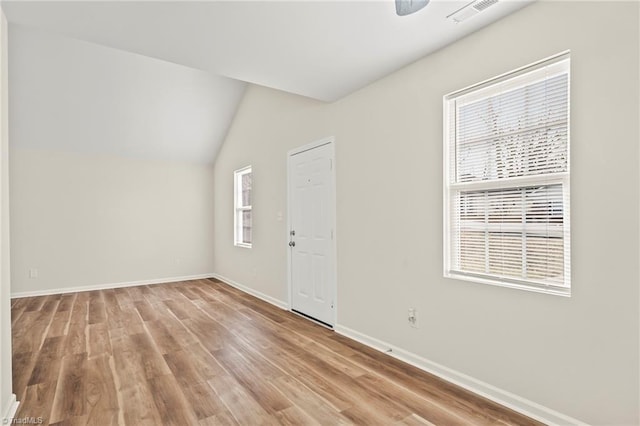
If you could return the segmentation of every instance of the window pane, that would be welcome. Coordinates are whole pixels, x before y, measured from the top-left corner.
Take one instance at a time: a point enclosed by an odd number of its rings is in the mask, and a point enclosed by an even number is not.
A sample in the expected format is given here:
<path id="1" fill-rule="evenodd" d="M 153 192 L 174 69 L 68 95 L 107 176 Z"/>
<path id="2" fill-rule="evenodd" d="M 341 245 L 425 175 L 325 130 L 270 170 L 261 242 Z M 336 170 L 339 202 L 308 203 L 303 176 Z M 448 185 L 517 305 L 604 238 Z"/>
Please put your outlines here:
<path id="1" fill-rule="evenodd" d="M 563 254 L 564 246 L 562 238 L 552 238 L 537 236 L 526 236 L 526 265 L 528 278 L 542 280 L 554 283 L 560 285 L 564 282 L 564 259 Z"/>
<path id="2" fill-rule="evenodd" d="M 465 272 L 476 273 L 486 273 L 486 239 L 484 231 L 462 231 L 460 234 L 460 239 L 459 243 L 460 249 L 459 259 L 460 263 L 460 270 Z"/>
<path id="3" fill-rule="evenodd" d="M 241 207 L 247 206 L 251 206 L 251 193 L 252 177 L 252 173 L 244 173 L 241 178 Z"/>
<path id="4" fill-rule="evenodd" d="M 510 233 L 490 232 L 488 235 L 488 248 L 489 258 L 488 273 L 500 276 L 519 278 L 523 278 L 522 261 L 522 234 L 516 233 Z"/>
<path id="5" fill-rule="evenodd" d="M 242 211 L 242 225 L 241 229 L 242 233 L 242 242 L 248 244 L 252 244 L 252 213 L 249 209 L 248 211 Z"/>
<path id="6" fill-rule="evenodd" d="M 559 284 L 563 284 L 564 262 L 563 199 L 562 184 L 554 185 L 460 192 L 455 202 L 452 235 L 457 254 L 458 263 L 453 267 L 462 272 L 488 274 L 519 279 L 532 279 Z"/>
<path id="7" fill-rule="evenodd" d="M 562 172 L 567 171 L 568 119 L 568 74 L 562 74 L 555 77 L 476 101 L 469 104 L 461 103 L 457 110 L 457 182 L 467 182 L 489 180 Z"/>
<path id="8" fill-rule="evenodd" d="M 496 190 L 460 191 L 455 208 L 461 228 L 471 228 L 484 227 L 495 224 L 490 230 L 500 230 L 505 231 L 512 230 L 547 233 L 552 231 L 559 232 L 563 223 L 563 190 L 561 184 L 528 187 L 500 189 Z"/>

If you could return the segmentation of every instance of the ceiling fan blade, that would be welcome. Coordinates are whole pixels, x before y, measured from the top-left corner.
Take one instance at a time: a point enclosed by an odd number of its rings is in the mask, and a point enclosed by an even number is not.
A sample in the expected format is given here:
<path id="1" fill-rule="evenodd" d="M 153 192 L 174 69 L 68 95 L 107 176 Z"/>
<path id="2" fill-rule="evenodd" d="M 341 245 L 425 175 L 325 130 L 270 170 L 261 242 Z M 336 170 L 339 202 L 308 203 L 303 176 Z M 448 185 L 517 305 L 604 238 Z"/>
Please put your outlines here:
<path id="1" fill-rule="evenodd" d="M 416 12 L 423 8 L 428 4 L 430 0 L 395 0 L 396 10 L 397 15 L 402 16 L 408 15 Z"/>

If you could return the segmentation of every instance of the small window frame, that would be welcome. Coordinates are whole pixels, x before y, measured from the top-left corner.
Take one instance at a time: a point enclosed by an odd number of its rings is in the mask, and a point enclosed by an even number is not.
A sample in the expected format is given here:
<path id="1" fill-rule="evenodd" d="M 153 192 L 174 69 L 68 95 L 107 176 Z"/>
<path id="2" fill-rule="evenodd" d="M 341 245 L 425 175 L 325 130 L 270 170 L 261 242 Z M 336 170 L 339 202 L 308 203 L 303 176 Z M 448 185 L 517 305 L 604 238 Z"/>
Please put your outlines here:
<path id="1" fill-rule="evenodd" d="M 250 165 L 234 171 L 234 245 L 238 247 L 248 248 L 252 248 L 253 240 L 253 219 L 251 222 L 251 242 L 244 242 L 244 233 L 243 235 L 244 223 L 243 214 L 246 212 L 252 212 L 253 194 L 253 188 L 250 189 L 250 195 L 251 205 L 242 205 L 242 183 L 243 177 L 249 174 L 252 176 L 252 166 Z"/>

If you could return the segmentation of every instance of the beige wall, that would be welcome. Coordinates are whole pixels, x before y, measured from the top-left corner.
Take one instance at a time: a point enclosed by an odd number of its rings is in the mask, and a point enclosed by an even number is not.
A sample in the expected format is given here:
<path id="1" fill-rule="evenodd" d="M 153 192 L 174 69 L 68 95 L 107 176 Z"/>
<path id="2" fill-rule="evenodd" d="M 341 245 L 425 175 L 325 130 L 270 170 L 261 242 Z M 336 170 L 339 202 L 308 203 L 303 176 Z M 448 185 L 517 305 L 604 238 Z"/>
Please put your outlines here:
<path id="1" fill-rule="evenodd" d="M 639 15 L 637 2 L 539 2 L 331 105 L 256 86 L 249 88 L 215 166 L 215 272 L 270 297 L 288 301 L 286 273 L 286 221 L 277 221 L 278 212 L 286 212 L 286 151 L 327 136 L 335 136 L 337 173 L 338 324 L 385 342 L 572 417 L 594 424 L 639 424 L 639 226 Z M 447 93 L 568 49 L 572 51 L 571 112 L 572 246 L 573 296 L 566 298 L 446 279 L 442 278 L 442 97 Z M 254 167 L 254 244 L 251 250 L 233 247 L 232 171 L 249 163 Z M 409 306 L 417 307 L 420 329 L 408 326 L 406 313 Z"/>
<path id="2" fill-rule="evenodd" d="M 215 239 L 214 244 L 215 260 L 214 271 L 221 276 L 247 286 L 253 290 L 281 301 L 287 301 L 286 264 L 287 231 L 286 226 L 286 180 L 287 150 L 324 137 L 333 127 L 325 120 L 327 109 L 323 103 L 306 98 L 251 85 L 238 113 L 236 120 L 216 162 L 214 182 L 215 204 Z M 252 164 L 253 185 L 252 202 L 253 243 L 251 249 L 234 246 L 233 221 L 233 171 Z M 284 220 L 277 220 L 281 212 Z"/>
<path id="3" fill-rule="evenodd" d="M 217 146 L 215 140 L 227 130 L 216 127 L 211 117 L 221 114 L 216 101 L 241 94 L 219 91 L 219 79 L 205 72 L 158 60 L 12 24 L 10 28 L 9 104 L 12 124 L 10 131 L 12 294 L 19 294 L 57 291 L 62 289 L 168 279 L 212 273 L 213 266 L 213 167 L 211 162 Z M 29 269 L 38 269 L 38 278 L 30 278 Z"/>
<path id="4" fill-rule="evenodd" d="M 7 65 L 7 23 L 4 14 L 0 8 L 0 126 L 0 242 L 0 256 L 1 260 L 0 273 L 0 401 L 0 419 L 4 416 L 8 415 L 14 398 L 12 390 L 11 331 L 10 298 L 10 275 L 9 236 L 9 193 L 8 144 Z"/>
<path id="5" fill-rule="evenodd" d="M 11 215 L 12 293 L 47 291 L 67 288 L 207 274 L 213 269 L 213 195 L 212 190 L 213 168 L 209 166 L 35 150 L 11 149 Z M 38 279 L 29 278 L 30 268 L 38 268 Z"/>

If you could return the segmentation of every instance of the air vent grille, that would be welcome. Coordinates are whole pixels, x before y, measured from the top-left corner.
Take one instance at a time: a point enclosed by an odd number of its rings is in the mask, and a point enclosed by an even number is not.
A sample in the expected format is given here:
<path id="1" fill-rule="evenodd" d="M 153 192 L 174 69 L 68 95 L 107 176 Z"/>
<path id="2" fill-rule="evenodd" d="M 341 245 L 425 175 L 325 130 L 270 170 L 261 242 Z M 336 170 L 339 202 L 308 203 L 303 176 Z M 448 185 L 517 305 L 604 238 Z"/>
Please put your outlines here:
<path id="1" fill-rule="evenodd" d="M 497 3 L 499 1 L 497 0 L 482 0 L 478 2 L 474 4 L 473 3 L 473 8 L 480 12 Z"/>
<path id="2" fill-rule="evenodd" d="M 460 23 L 474 16 L 490 7 L 495 4 L 499 2 L 499 0 L 481 0 L 477 1 L 474 1 L 459 9 L 446 17 L 452 19 L 456 23 Z"/>

